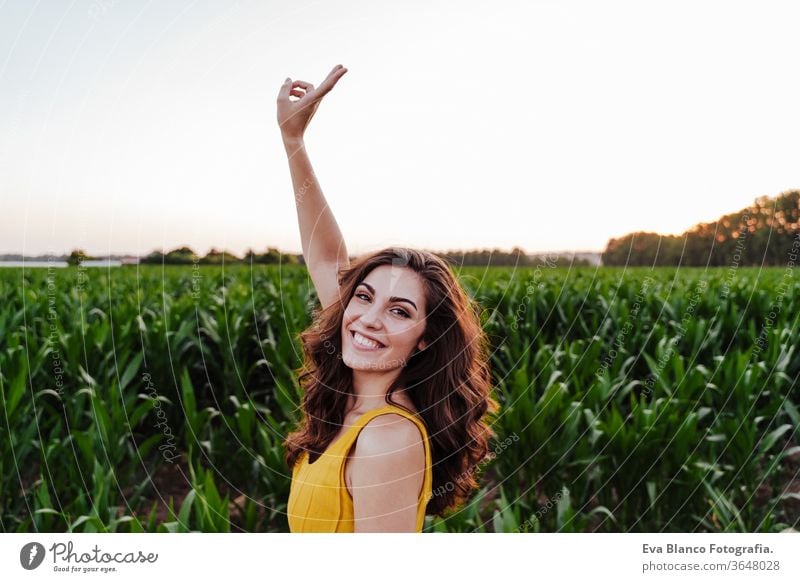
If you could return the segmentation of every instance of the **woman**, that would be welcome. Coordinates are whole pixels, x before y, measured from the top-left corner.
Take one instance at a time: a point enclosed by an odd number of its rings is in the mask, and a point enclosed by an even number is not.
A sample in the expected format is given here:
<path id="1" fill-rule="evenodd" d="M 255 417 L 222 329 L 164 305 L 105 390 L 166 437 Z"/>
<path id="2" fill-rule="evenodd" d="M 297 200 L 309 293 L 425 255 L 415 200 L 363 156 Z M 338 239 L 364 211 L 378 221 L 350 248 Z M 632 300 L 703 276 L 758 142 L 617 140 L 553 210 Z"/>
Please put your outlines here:
<path id="1" fill-rule="evenodd" d="M 295 195 L 304 259 L 323 308 L 315 312 L 314 324 L 300 335 L 305 359 L 299 377 L 304 389 L 302 426 L 286 438 L 286 460 L 293 473 L 287 512 L 291 532 L 421 532 L 426 514 L 442 515 L 463 503 L 478 485 L 473 473 L 488 454 L 488 440 L 496 434 L 485 421 L 499 409 L 491 394 L 487 343 L 474 302 L 464 292 L 445 261 L 433 254 L 406 248 L 389 248 L 361 257 L 351 265 L 341 232 L 317 182 L 304 145 L 304 132 L 324 96 L 348 70 L 338 64 L 318 88 L 306 82 L 286 79 L 277 98 L 277 116 L 288 158 Z"/>

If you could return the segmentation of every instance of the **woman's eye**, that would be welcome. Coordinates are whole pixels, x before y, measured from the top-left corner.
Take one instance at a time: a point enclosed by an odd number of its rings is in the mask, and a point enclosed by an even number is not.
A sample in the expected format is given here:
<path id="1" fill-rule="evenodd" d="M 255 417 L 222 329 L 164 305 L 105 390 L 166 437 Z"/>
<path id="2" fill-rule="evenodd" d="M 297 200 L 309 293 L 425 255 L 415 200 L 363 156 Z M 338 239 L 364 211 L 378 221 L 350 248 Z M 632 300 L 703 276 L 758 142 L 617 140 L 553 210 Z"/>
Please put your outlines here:
<path id="1" fill-rule="evenodd" d="M 409 318 L 410 316 L 406 311 L 400 308 L 396 308 L 394 312 L 404 318 Z M 367 300 L 369 300 L 369 296 L 367 294 L 363 293 L 356 293 L 355 296 L 359 299 L 363 297 Z"/>

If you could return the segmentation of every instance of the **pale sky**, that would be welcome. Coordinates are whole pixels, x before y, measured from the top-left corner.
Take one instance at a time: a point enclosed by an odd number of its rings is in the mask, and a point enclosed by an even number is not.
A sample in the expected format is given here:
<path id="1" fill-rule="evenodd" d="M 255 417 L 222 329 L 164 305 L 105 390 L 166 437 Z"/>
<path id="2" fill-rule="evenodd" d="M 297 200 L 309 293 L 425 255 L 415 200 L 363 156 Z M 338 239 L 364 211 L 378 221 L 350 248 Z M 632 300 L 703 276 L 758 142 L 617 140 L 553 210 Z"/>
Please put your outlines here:
<path id="1" fill-rule="evenodd" d="M 61 253 L 80 246 L 93 254 L 149 252 L 185 244 L 204 254 L 212 245 L 241 255 L 247 247 L 300 252 L 300 240 L 288 165 L 275 118 L 275 97 L 286 76 L 318 84 L 337 62 L 350 69 L 319 107 L 306 135 L 307 150 L 352 255 L 394 244 L 436 249 L 521 247 L 529 252 L 604 249 L 608 239 L 639 229 L 674 234 L 752 203 L 754 198 L 800 187 L 800 77 L 797 73 L 798 2 L 572 2 L 560 0 L 505 2 L 248 1 L 10 0 L 0 6 L 0 253 Z"/>

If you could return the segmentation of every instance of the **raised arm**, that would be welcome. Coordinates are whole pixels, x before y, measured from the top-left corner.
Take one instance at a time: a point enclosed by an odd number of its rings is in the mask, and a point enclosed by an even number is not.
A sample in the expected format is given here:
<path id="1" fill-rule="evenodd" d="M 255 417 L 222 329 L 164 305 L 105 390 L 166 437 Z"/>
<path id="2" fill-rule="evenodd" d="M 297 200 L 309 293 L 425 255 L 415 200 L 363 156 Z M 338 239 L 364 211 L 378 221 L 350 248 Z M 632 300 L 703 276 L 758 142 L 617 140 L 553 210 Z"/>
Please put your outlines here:
<path id="1" fill-rule="evenodd" d="M 293 186 L 304 259 L 323 308 L 340 299 L 338 276 L 338 270 L 349 265 L 348 251 L 338 225 L 318 183 L 305 147 L 304 133 L 323 96 L 329 92 L 347 69 L 338 64 L 316 90 L 310 83 L 288 78 L 281 88 L 277 100 L 277 117 L 288 159 Z M 290 96 L 299 97 L 294 101 L 290 100 Z"/>

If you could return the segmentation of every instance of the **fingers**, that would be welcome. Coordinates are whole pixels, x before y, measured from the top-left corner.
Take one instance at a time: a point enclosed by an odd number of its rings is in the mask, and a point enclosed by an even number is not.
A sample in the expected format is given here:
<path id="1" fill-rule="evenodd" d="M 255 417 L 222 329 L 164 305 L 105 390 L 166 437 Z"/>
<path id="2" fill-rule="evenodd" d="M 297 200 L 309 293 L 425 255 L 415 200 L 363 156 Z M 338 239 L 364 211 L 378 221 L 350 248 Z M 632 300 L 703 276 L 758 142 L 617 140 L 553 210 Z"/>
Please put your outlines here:
<path id="1" fill-rule="evenodd" d="M 292 83 L 292 88 L 290 92 L 290 95 L 300 98 L 303 98 L 307 94 L 311 93 L 314 88 L 312 84 L 301 80 L 297 80 Z"/>
<path id="2" fill-rule="evenodd" d="M 323 95 L 330 91 L 342 76 L 347 72 L 346 68 L 339 64 L 334 67 L 323 82 L 322 82 L 318 88 L 319 93 Z"/>
<path id="3" fill-rule="evenodd" d="M 309 91 L 313 91 L 314 87 L 312 84 L 304 81 L 298 80 L 296 80 L 292 85 L 293 89 L 295 87 L 300 87 L 304 89 L 308 92 Z"/>
<path id="4" fill-rule="evenodd" d="M 291 78 L 287 77 L 285 81 L 279 90 L 278 99 L 288 99 L 289 97 L 292 86 Z"/>
<path id="5" fill-rule="evenodd" d="M 344 65 L 338 64 L 331 70 L 331 71 L 328 76 L 332 75 L 338 71 L 343 69 L 343 73 L 347 71 L 348 70 L 342 66 Z"/>
<path id="6" fill-rule="evenodd" d="M 278 100 L 283 99 L 288 100 L 290 95 L 300 98 L 315 90 L 313 84 L 300 80 L 293 81 L 288 76 L 279 91 Z M 331 71 L 322 83 L 317 90 L 317 96 L 321 97 L 331 90 L 342 76 L 347 72 L 347 69 L 338 63 Z M 297 90 L 298 86 L 303 91 Z"/>

